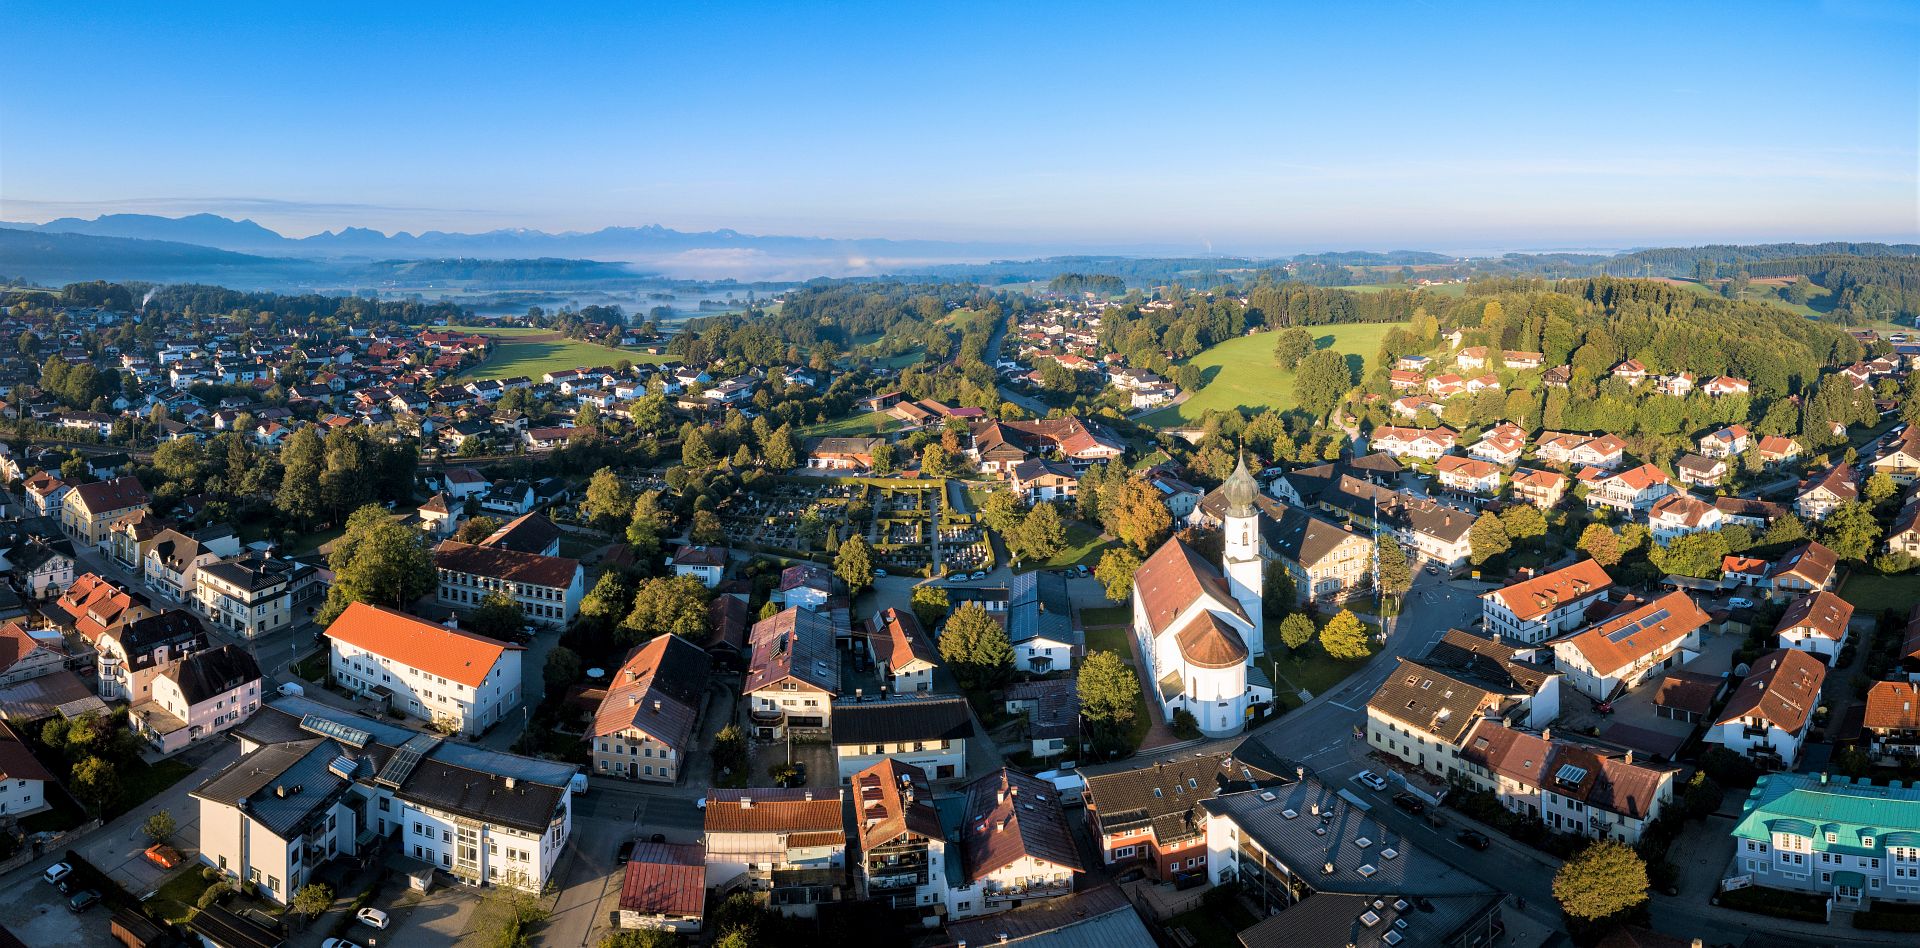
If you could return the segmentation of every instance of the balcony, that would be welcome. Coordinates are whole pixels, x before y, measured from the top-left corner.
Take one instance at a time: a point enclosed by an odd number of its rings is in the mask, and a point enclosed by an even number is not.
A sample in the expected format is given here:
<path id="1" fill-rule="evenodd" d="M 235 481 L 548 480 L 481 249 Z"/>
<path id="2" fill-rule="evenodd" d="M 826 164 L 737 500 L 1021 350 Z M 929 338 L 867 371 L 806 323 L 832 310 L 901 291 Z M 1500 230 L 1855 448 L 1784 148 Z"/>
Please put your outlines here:
<path id="1" fill-rule="evenodd" d="M 985 897 L 988 904 L 1012 901 L 1055 897 L 1069 895 L 1074 891 L 1071 879 L 1058 882 L 1035 880 L 1027 884 L 1012 887 L 989 890 Z"/>
<path id="2" fill-rule="evenodd" d="M 752 723 L 765 726 L 776 726 L 783 723 L 786 716 L 784 710 L 777 708 L 752 708 L 749 713 L 749 718 Z"/>

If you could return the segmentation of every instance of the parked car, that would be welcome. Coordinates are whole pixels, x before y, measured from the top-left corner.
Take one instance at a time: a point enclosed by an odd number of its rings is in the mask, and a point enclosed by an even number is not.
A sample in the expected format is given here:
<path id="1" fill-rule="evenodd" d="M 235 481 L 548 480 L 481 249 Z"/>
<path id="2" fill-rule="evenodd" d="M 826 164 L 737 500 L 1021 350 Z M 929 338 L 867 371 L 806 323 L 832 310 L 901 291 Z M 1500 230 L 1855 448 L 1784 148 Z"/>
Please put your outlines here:
<path id="1" fill-rule="evenodd" d="M 1488 835 L 1467 828 L 1456 835 L 1456 841 L 1469 848 L 1481 851 L 1487 850 L 1492 845 Z"/>
<path id="2" fill-rule="evenodd" d="M 1429 565 L 1425 568 L 1425 572 L 1430 575 L 1437 575 L 1439 571 L 1436 565 Z"/>
<path id="3" fill-rule="evenodd" d="M 73 872 L 71 864 L 60 862 L 49 867 L 43 874 L 43 878 L 47 883 L 57 885 Z"/>
<path id="4" fill-rule="evenodd" d="M 976 581 L 987 579 L 987 573 L 983 571 L 975 571 L 969 578 Z"/>
<path id="5" fill-rule="evenodd" d="M 1369 788 L 1378 791 L 1384 791 L 1387 786 L 1387 780 L 1370 771 L 1364 770 L 1355 775 L 1354 779 Z"/>
<path id="6" fill-rule="evenodd" d="M 697 809 L 704 810 L 707 806 L 707 798 L 703 796 L 694 801 Z"/>
<path id="7" fill-rule="evenodd" d="M 1089 574 L 1090 570 L 1085 564 L 1080 564 L 1075 567 L 1076 572 L 1081 576 L 1085 576 Z"/>
<path id="8" fill-rule="evenodd" d="M 650 843 L 662 844 L 666 842 L 666 838 L 664 834 L 659 833 L 655 833 L 650 836 Z"/>
<path id="9" fill-rule="evenodd" d="M 1392 802 L 1395 806 L 1411 814 L 1422 814 L 1426 809 L 1425 803 L 1410 793 L 1402 792 L 1394 795 Z"/>
<path id="10" fill-rule="evenodd" d="M 1731 608 L 1754 608 L 1754 602 L 1751 598 L 1737 596 L 1728 598 L 1728 606 Z"/>
<path id="11" fill-rule="evenodd" d="M 276 691 L 282 696 L 300 697 L 304 695 L 304 689 L 302 685 L 294 682 L 287 682 L 280 685 Z"/>
<path id="12" fill-rule="evenodd" d="M 103 899 L 98 890 L 88 889 L 70 897 L 67 902 L 68 909 L 76 914 L 85 912 Z"/>
<path id="13" fill-rule="evenodd" d="M 163 844 L 156 844 L 145 850 L 144 855 L 146 859 L 163 869 L 172 869 L 179 865 L 182 857 L 173 847 Z"/>
<path id="14" fill-rule="evenodd" d="M 389 923 L 389 917 L 384 911 L 371 907 L 363 907 L 356 914 L 356 919 L 362 923 L 379 930 L 385 930 Z"/>
<path id="15" fill-rule="evenodd" d="M 631 861 L 631 857 L 636 844 L 636 840 L 629 839 L 622 842 L 617 849 L 616 854 L 616 863 L 620 865 L 624 865 Z"/>
<path id="16" fill-rule="evenodd" d="M 339 938 L 327 938 L 322 943 L 321 948 L 360 948 L 358 944 Z"/>

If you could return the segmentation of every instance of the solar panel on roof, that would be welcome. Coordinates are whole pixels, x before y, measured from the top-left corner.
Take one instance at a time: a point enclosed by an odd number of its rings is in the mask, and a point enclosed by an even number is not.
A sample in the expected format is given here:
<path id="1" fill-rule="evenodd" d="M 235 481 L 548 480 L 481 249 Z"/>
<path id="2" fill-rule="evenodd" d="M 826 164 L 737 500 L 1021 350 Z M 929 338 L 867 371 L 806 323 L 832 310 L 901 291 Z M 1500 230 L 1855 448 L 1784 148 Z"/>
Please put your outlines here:
<path id="1" fill-rule="evenodd" d="M 304 730 L 348 744 L 356 748 L 363 748 L 372 741 L 372 735 L 368 732 L 349 725 L 312 714 L 308 714 L 301 719 L 299 726 Z"/>
<path id="2" fill-rule="evenodd" d="M 1609 641 L 1617 643 L 1644 629 L 1658 624 L 1671 617 L 1668 609 L 1660 608 L 1646 617 L 1636 621 L 1608 635 Z"/>
<path id="3" fill-rule="evenodd" d="M 442 741 L 437 735 L 421 734 L 410 738 L 396 750 L 376 778 L 377 783 L 397 790 L 424 756 Z"/>
<path id="4" fill-rule="evenodd" d="M 1556 779 L 1567 784 L 1576 785 L 1580 783 L 1587 774 L 1587 769 L 1571 764 L 1565 764 L 1556 773 Z"/>

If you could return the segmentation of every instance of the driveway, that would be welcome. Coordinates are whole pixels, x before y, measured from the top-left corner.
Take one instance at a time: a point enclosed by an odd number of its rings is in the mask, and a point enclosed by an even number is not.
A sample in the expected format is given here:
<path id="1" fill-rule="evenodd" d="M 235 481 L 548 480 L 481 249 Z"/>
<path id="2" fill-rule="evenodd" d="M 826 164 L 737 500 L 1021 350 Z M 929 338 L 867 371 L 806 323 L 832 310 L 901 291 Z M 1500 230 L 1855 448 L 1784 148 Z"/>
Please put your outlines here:
<path id="1" fill-rule="evenodd" d="M 196 771 L 71 847 L 137 897 L 144 897 L 157 889 L 161 882 L 178 870 L 164 870 L 144 858 L 144 851 L 152 843 L 142 830 L 149 815 L 162 810 L 170 811 L 178 828 L 170 844 L 183 854 L 183 865 L 195 862 L 199 853 L 198 838 L 198 805 L 190 796 L 191 791 L 239 757 L 239 748 L 233 741 L 223 740 L 205 748 L 210 754 L 203 759 Z"/>
<path id="2" fill-rule="evenodd" d="M 575 797 L 573 838 L 556 871 L 559 888 L 552 905 L 552 914 L 540 937 L 543 944 L 558 946 L 585 946 L 595 944 L 611 928 L 624 871 L 613 859 L 621 841 L 659 834 L 672 843 L 695 843 L 701 839 L 705 817 L 694 801 L 707 791 L 704 785 L 646 786 L 608 779 L 594 781 L 590 793 Z"/>

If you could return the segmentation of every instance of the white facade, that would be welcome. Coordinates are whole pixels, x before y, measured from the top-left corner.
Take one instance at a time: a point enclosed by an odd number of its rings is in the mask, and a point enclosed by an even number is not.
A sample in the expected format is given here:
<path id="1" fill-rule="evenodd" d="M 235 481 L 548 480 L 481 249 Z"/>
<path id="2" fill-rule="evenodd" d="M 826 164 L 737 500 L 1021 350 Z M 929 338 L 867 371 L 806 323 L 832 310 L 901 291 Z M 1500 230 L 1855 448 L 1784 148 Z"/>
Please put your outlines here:
<path id="1" fill-rule="evenodd" d="M 435 675 L 367 649 L 330 639 L 332 675 L 342 686 L 366 696 L 373 693 L 376 686 L 390 691 L 389 707 L 408 716 L 465 734 L 477 735 L 507 717 L 521 702 L 522 649 L 514 648 L 503 650 L 494 666 L 486 671 L 483 684 L 472 686 Z"/>

